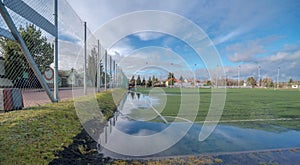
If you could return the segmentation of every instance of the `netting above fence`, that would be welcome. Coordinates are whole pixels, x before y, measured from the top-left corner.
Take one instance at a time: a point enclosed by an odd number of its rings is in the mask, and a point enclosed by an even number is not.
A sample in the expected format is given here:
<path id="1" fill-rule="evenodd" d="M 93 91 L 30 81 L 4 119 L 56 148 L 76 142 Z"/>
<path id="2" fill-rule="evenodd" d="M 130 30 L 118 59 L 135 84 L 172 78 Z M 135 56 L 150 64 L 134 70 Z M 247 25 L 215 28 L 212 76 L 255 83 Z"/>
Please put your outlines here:
<path id="1" fill-rule="evenodd" d="M 60 91 L 60 99 L 72 98 L 71 91 L 72 87 L 78 89 L 84 96 L 84 87 L 94 88 L 98 91 L 108 88 L 123 86 L 127 86 L 127 79 L 111 56 L 107 55 L 106 50 L 88 28 L 84 29 L 84 23 L 68 3 L 66 0 L 59 0 L 58 3 L 58 87 L 65 90 Z M 43 0 L 39 1 L 31 0 L 4 0 L 3 3 L 16 28 L 17 28 L 39 71 L 42 75 L 42 79 L 46 82 L 48 87 L 53 89 L 54 85 L 54 54 L 55 36 L 56 32 L 54 23 L 55 19 L 54 13 L 55 0 Z M 0 73 L 1 75 L 0 88 L 18 88 L 22 91 L 25 107 L 44 103 L 50 101 L 49 97 L 47 96 L 43 87 L 20 47 L 20 44 L 12 34 L 11 30 L 2 16 L 0 19 L 1 50 L 0 57 Z M 86 43 L 84 36 L 85 32 L 87 38 Z"/>

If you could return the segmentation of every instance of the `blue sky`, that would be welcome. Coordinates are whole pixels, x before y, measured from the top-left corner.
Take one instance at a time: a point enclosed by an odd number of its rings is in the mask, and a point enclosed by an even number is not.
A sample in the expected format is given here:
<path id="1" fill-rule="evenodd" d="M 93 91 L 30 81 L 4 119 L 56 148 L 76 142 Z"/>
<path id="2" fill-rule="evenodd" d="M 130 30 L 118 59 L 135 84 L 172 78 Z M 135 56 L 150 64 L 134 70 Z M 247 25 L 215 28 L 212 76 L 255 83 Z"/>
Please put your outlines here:
<path id="1" fill-rule="evenodd" d="M 237 67 L 241 66 L 240 74 L 243 79 L 252 76 L 257 78 L 258 74 L 258 66 L 261 66 L 261 77 L 270 77 L 276 80 L 278 66 L 280 69 L 280 81 L 286 81 L 290 78 L 300 80 L 300 1 L 294 0 L 278 1 L 280 0 L 246 1 L 229 0 L 225 1 L 207 0 L 191 0 L 187 1 L 181 0 L 96 0 L 68 0 L 69 3 L 83 20 L 87 22 L 91 31 L 95 32 L 109 21 L 124 14 L 137 11 L 148 10 L 155 10 L 172 12 L 184 17 L 191 21 L 203 30 L 212 41 L 220 55 L 227 76 L 233 78 L 237 78 Z M 196 70 L 196 75 L 203 79 L 207 76 L 205 67 L 201 61 L 190 47 L 179 39 L 165 34 L 143 32 L 130 35 L 122 39 L 111 48 L 109 52 L 113 55 L 115 60 L 120 61 L 125 57 L 129 56 L 136 50 L 144 47 L 155 46 L 168 49 L 184 58 L 191 68 Z M 196 68 L 193 68 L 195 63 L 197 63 Z M 143 57 L 143 52 L 139 54 Z"/>

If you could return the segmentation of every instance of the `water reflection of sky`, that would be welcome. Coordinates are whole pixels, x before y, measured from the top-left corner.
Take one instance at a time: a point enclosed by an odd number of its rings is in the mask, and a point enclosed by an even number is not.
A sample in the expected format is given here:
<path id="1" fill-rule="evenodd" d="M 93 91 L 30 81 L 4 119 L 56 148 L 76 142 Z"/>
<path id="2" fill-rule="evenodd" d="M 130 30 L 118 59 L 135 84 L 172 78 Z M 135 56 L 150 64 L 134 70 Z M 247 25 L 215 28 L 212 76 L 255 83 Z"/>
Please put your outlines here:
<path id="1" fill-rule="evenodd" d="M 198 138 L 202 125 L 203 124 L 194 124 L 185 136 L 176 144 L 172 147 L 154 156 L 169 156 L 191 154 L 217 153 L 228 152 L 252 151 L 255 150 L 264 150 L 282 148 L 289 148 L 300 147 L 300 132 L 292 130 L 287 130 L 283 132 L 273 132 L 255 129 L 241 128 L 236 126 L 224 125 L 218 125 L 214 132 L 209 138 L 202 142 L 198 142 Z M 168 127 L 168 124 L 151 122 L 131 121 L 126 121 L 122 120 L 122 121 L 116 123 L 115 129 L 121 130 L 123 132 L 130 135 L 137 136 L 145 136 L 161 132 L 164 128 Z M 116 141 L 117 137 L 113 137 L 115 143 L 127 143 L 121 139 L 117 140 Z M 180 126 L 186 123 L 178 123 L 178 131 L 180 131 Z M 141 149 L 148 146 L 140 145 Z M 153 141 L 153 145 L 157 142 Z M 114 156 L 119 157 L 111 153 Z M 113 132 L 111 135 L 113 136 Z"/>
<path id="2" fill-rule="evenodd" d="M 172 156 L 190 154 L 217 153 L 230 152 L 235 152 L 259 150 L 265 150 L 283 148 L 291 148 L 300 147 L 300 131 L 291 130 L 268 123 L 263 123 L 258 124 L 254 122 L 250 122 L 246 123 L 233 123 L 235 124 L 225 123 L 219 124 L 211 135 L 203 142 L 197 141 L 202 127 L 202 123 L 194 123 L 188 132 L 181 140 L 171 147 L 160 153 L 150 156 Z M 161 133 L 172 124 L 176 128 L 175 130 L 178 134 L 184 132 L 183 130 L 188 123 L 184 122 L 171 123 L 167 124 L 160 122 L 139 121 L 128 117 L 134 109 L 128 109 L 134 100 L 136 98 L 128 97 L 127 98 L 123 105 L 122 112 L 121 112 L 113 118 L 114 122 L 108 122 L 115 124 L 108 126 L 111 131 L 104 131 L 102 138 L 107 138 L 106 140 L 100 139 L 104 147 L 106 142 L 111 143 L 115 146 L 125 146 L 124 144 L 129 142 L 119 136 L 118 132 L 123 132 L 124 134 L 131 135 L 136 137 L 149 136 Z M 168 135 L 161 136 L 161 139 L 153 139 L 151 146 L 146 146 L 142 143 L 136 143 L 132 140 L 131 142 L 136 148 L 140 148 L 141 150 L 159 145 L 164 141 L 172 140 L 172 136 L 174 136 L 174 130 Z M 117 157 L 122 157 L 121 155 L 115 154 L 105 149 L 101 151 L 108 156 Z M 144 96 L 140 96 L 141 102 L 143 98 L 150 100 L 151 98 Z M 126 150 L 131 153 L 129 146 Z M 289 123 L 293 121 L 285 121 Z"/>

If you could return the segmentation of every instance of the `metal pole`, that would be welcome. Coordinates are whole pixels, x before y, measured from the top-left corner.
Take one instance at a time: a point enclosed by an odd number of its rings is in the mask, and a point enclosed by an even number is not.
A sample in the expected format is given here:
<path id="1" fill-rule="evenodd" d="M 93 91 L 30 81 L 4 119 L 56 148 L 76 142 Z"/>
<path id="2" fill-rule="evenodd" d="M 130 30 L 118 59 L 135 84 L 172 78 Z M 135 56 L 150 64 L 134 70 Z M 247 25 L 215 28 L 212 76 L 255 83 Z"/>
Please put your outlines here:
<path id="1" fill-rule="evenodd" d="M 54 22 L 56 33 L 54 41 L 54 99 L 59 100 L 58 85 L 58 1 L 56 0 L 54 0 Z"/>
<path id="2" fill-rule="evenodd" d="M 279 77 L 280 67 L 278 67 L 277 80 L 277 90 L 279 87 Z"/>
<path id="3" fill-rule="evenodd" d="M 116 83 L 116 64 L 114 60 L 113 62 L 113 76 L 114 74 L 113 78 L 114 76 L 113 81 L 113 87 L 117 86 L 115 85 Z"/>
<path id="4" fill-rule="evenodd" d="M 105 74 L 104 72 L 105 78 L 105 83 L 104 81 L 105 87 L 105 91 L 107 91 L 107 50 L 105 50 Z"/>
<path id="5" fill-rule="evenodd" d="M 194 87 L 196 87 L 196 68 L 197 64 L 193 64 L 195 65 L 195 67 L 194 80 Z"/>
<path id="6" fill-rule="evenodd" d="M 24 55 L 29 64 L 29 65 L 32 69 L 34 73 L 41 85 L 45 90 L 48 96 L 52 102 L 56 102 L 58 101 L 54 98 L 52 93 L 46 82 L 43 77 L 33 58 L 28 49 L 23 39 L 19 33 L 13 21 L 5 7 L 3 3 L 1 1 L 0 4 L 0 12 L 3 18 L 11 32 L 13 36 L 19 44 Z"/>
<path id="7" fill-rule="evenodd" d="M 84 95 L 87 95 L 87 70 L 86 66 L 87 66 L 86 60 L 87 52 L 87 40 L 86 42 L 87 38 L 87 35 L 86 22 L 84 22 Z"/>
<path id="8" fill-rule="evenodd" d="M 110 83 L 110 90 L 112 87 L 112 77 L 113 79 L 112 74 L 112 57 L 110 55 L 110 80 L 109 85 Z"/>
<path id="9" fill-rule="evenodd" d="M 118 80 L 118 65 L 116 63 L 116 73 L 115 71 L 116 77 L 116 87 L 119 87 Z"/>
<path id="10" fill-rule="evenodd" d="M 97 62 L 97 92 L 100 92 L 100 86 L 101 84 L 100 85 L 101 79 L 100 67 L 101 63 L 100 65 L 101 53 L 100 42 L 98 39 L 98 47 Z"/>
<path id="11" fill-rule="evenodd" d="M 261 86 L 261 77 L 260 72 L 261 66 L 258 67 L 258 72 L 259 80 L 258 78 L 259 86 L 260 88 Z"/>
<path id="12" fill-rule="evenodd" d="M 237 83 L 238 89 L 240 87 L 239 83 L 240 85 L 240 68 L 241 66 L 239 64 L 238 69 L 238 85 Z"/>
<path id="13" fill-rule="evenodd" d="M 219 65 L 217 63 L 216 72 L 216 86 L 218 89 L 218 67 Z"/>

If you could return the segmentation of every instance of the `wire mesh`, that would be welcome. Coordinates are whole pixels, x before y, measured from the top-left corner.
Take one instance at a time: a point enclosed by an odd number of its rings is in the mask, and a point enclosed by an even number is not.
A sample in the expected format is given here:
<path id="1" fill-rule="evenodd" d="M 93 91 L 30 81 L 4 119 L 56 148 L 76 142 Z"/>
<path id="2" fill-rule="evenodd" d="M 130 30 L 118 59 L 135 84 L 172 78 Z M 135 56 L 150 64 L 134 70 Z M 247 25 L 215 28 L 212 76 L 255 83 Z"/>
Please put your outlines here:
<path id="1" fill-rule="evenodd" d="M 84 85 L 88 86 L 88 91 L 102 91 L 106 88 L 121 87 L 126 87 L 127 83 L 127 79 L 121 70 L 109 55 L 105 56 L 106 50 L 88 28 L 86 31 L 87 35 L 86 54 L 85 58 L 84 26 L 84 22 L 71 7 L 66 0 L 58 0 L 58 53 L 58 76 L 59 96 L 61 100 L 84 95 Z M 50 23 L 54 26 L 54 1 L 50 0 L 42 0 L 38 1 L 32 0 L 14 0 L 17 7 L 12 9 L 6 7 L 15 25 L 23 39 L 40 72 L 50 88 L 53 89 L 54 83 L 53 77 L 54 75 L 54 37 L 51 30 L 43 28 L 46 23 Z M 0 33 L 1 37 L 0 62 L 0 73 L 1 75 L 0 88 L 12 88 L 19 89 L 22 93 L 24 105 L 26 107 L 43 104 L 50 101 L 41 85 L 27 61 L 17 42 L 12 40 L 13 38 L 8 27 L 2 17 L 0 17 Z M 37 13 L 39 15 L 29 19 L 23 15 L 30 14 L 25 12 Z M 15 10 L 25 9 L 30 11 L 23 11 L 20 13 Z M 12 1 L 7 1 L 7 3 L 12 3 Z M 20 4 L 17 6 L 16 3 Z"/>

